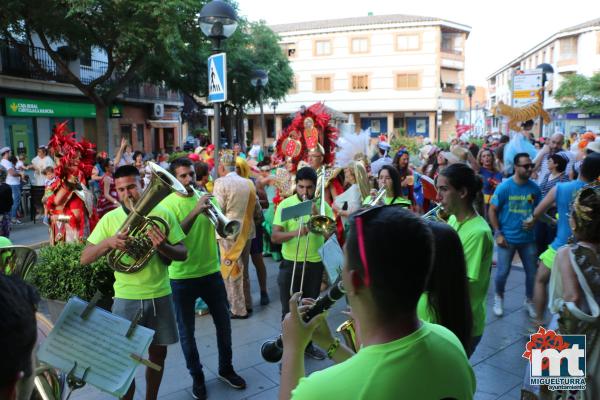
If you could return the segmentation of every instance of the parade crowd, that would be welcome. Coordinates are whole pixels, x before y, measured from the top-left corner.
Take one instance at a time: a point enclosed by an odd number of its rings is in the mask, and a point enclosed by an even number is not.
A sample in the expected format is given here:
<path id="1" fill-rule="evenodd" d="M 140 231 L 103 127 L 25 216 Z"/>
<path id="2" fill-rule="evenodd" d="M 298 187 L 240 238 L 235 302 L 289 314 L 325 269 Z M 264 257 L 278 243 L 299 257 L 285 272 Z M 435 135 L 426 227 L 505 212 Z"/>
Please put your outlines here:
<path id="1" fill-rule="evenodd" d="M 423 139 L 415 151 L 396 145 L 392 137 L 334 128 L 321 104 L 301 109 L 270 149 L 236 144 L 217 153 L 207 137 L 198 138 L 197 146 L 186 154 L 145 153 L 122 140 L 115 154 L 94 153 L 89 143 L 78 142 L 59 126 L 48 146 L 41 146 L 31 164 L 2 147 L 0 177 L 2 236 L 10 238 L 10 225 L 20 223 L 18 211 L 25 170 L 34 170 L 33 186 L 43 195 L 37 211 L 49 227 L 51 243 L 84 241 L 81 264 L 89 264 L 113 251 L 130 252 L 129 231 L 121 227 L 155 178 L 154 163 L 168 171 L 186 190 L 167 195 L 148 215 L 162 218 L 169 227 L 168 234 L 154 225 L 144 234 L 156 252 L 142 269 L 133 273 L 115 272 L 113 313 L 130 320 L 142 309 L 139 324 L 155 330 L 148 360 L 163 367 L 160 372 L 149 368 L 146 377 L 147 398 L 157 398 L 169 345 L 180 343 L 190 375 L 194 399 L 204 399 L 208 396 L 194 332 L 196 315 L 210 314 L 215 325 L 219 357 L 219 379 L 237 389 L 245 389 L 246 381 L 233 369 L 231 319 L 251 319 L 255 306 L 270 304 L 264 256 L 280 262 L 277 272 L 282 324 L 281 399 L 359 398 L 364 399 L 471 399 L 477 383 L 469 359 L 484 336 L 487 311 L 503 317 L 507 281 L 516 253 L 524 267 L 526 292 L 523 300 L 534 333 L 540 325 L 568 334 L 587 335 L 587 390 L 570 395 L 591 399 L 600 397 L 600 325 L 598 317 L 600 288 L 600 133 L 556 133 L 545 139 L 532 135 L 533 121 L 523 122 L 521 130 L 508 136 L 490 133 L 478 138 L 464 134 L 445 146 Z M 353 325 L 354 343 L 341 341 L 328 329 L 325 312 L 307 322 L 301 317 L 335 281 L 324 266 L 319 248 L 334 238 L 344 250 L 344 264 L 340 273 Z M 18 305 L 18 291 L 8 289 L 14 282 L 2 276 L 0 309 Z M 337 364 L 304 377 L 304 357 L 333 359 Z M 283 210 L 311 201 L 311 215 L 287 219 Z M 260 301 L 251 299 L 250 277 L 254 268 L 260 287 Z M 213 217 L 216 213 L 238 223 L 229 234 Z M 487 310 L 488 285 L 494 288 L 493 306 Z M 124 398 L 133 399 L 135 381 Z"/>

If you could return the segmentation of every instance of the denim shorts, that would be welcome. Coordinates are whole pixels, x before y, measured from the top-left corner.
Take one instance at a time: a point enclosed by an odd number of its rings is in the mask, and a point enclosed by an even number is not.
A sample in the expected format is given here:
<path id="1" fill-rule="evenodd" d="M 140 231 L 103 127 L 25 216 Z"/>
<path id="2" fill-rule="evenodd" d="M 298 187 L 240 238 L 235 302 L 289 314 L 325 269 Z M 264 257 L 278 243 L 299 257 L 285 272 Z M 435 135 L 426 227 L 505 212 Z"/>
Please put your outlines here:
<path id="1" fill-rule="evenodd" d="M 131 321 L 135 318 L 138 310 L 142 309 L 142 315 L 138 323 L 143 326 L 151 329 L 155 331 L 152 345 L 170 345 L 178 342 L 177 328 L 175 319 L 174 308 L 171 294 L 166 296 L 152 299 L 138 300 L 115 298 L 112 308 L 112 313 Z"/>

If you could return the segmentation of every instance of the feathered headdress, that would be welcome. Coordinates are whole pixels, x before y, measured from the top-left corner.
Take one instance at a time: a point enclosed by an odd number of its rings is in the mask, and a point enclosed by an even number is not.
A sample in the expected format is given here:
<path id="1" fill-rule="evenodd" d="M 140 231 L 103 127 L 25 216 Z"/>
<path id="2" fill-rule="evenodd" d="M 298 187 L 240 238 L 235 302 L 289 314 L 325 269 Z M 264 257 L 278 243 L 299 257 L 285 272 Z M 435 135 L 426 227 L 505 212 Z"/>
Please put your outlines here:
<path id="1" fill-rule="evenodd" d="M 282 162 L 287 159 L 291 159 L 295 165 L 302 160 L 307 161 L 309 151 L 320 144 L 324 150 L 324 163 L 331 165 L 335 159 L 335 144 L 338 130 L 334 127 L 329 125 L 330 117 L 323 103 L 316 103 L 306 109 L 304 113 L 297 113 L 291 124 L 284 130 L 276 142 L 275 157 L 277 161 Z"/>
<path id="2" fill-rule="evenodd" d="M 53 131 L 53 135 L 50 140 L 48 146 L 51 155 L 58 159 L 57 166 L 55 170 L 56 175 L 60 180 L 67 179 L 71 176 L 88 178 L 91 175 L 95 160 L 95 156 L 96 152 L 94 144 L 84 139 L 78 142 L 76 139 L 76 133 L 69 131 L 66 121 L 56 125 Z"/>

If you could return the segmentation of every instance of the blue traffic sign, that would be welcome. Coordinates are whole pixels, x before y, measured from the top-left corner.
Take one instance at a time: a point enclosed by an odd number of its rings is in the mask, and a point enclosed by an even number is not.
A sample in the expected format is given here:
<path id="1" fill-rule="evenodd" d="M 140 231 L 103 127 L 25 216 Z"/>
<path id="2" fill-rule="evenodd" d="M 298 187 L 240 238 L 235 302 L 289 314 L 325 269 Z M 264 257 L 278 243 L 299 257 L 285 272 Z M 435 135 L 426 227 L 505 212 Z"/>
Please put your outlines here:
<path id="1" fill-rule="evenodd" d="M 212 55 L 208 59 L 208 102 L 223 102 L 227 100 L 227 84 L 226 61 L 226 53 L 220 53 Z"/>

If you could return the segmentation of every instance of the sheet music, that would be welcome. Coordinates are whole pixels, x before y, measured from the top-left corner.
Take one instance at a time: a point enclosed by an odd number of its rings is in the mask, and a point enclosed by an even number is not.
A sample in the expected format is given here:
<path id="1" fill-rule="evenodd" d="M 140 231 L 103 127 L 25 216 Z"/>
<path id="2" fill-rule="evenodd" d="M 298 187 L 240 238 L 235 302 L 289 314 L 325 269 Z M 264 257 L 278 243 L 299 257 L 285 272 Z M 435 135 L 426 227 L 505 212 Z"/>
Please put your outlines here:
<path id="1" fill-rule="evenodd" d="M 330 237 L 318 251 L 322 261 L 329 276 L 330 282 L 334 282 L 339 274 L 340 274 L 343 267 L 343 262 L 344 258 L 343 251 L 339 243 L 335 234 L 330 236 Z"/>
<path id="2" fill-rule="evenodd" d="M 55 326 L 41 346 L 37 355 L 40 360 L 67 373 L 72 369 L 75 361 L 77 361 L 76 377 L 82 378 L 85 368 L 91 367 L 86 377 L 86 382 L 117 397 L 123 396 L 129 387 L 135 375 L 135 370 L 139 364 L 130 357 L 131 352 L 144 357 L 154 335 L 153 330 L 138 325 L 129 339 L 125 335 L 130 325 L 130 321 L 96 307 L 89 314 L 86 320 L 79 317 L 88 304 L 75 296 L 68 301 Z"/>

